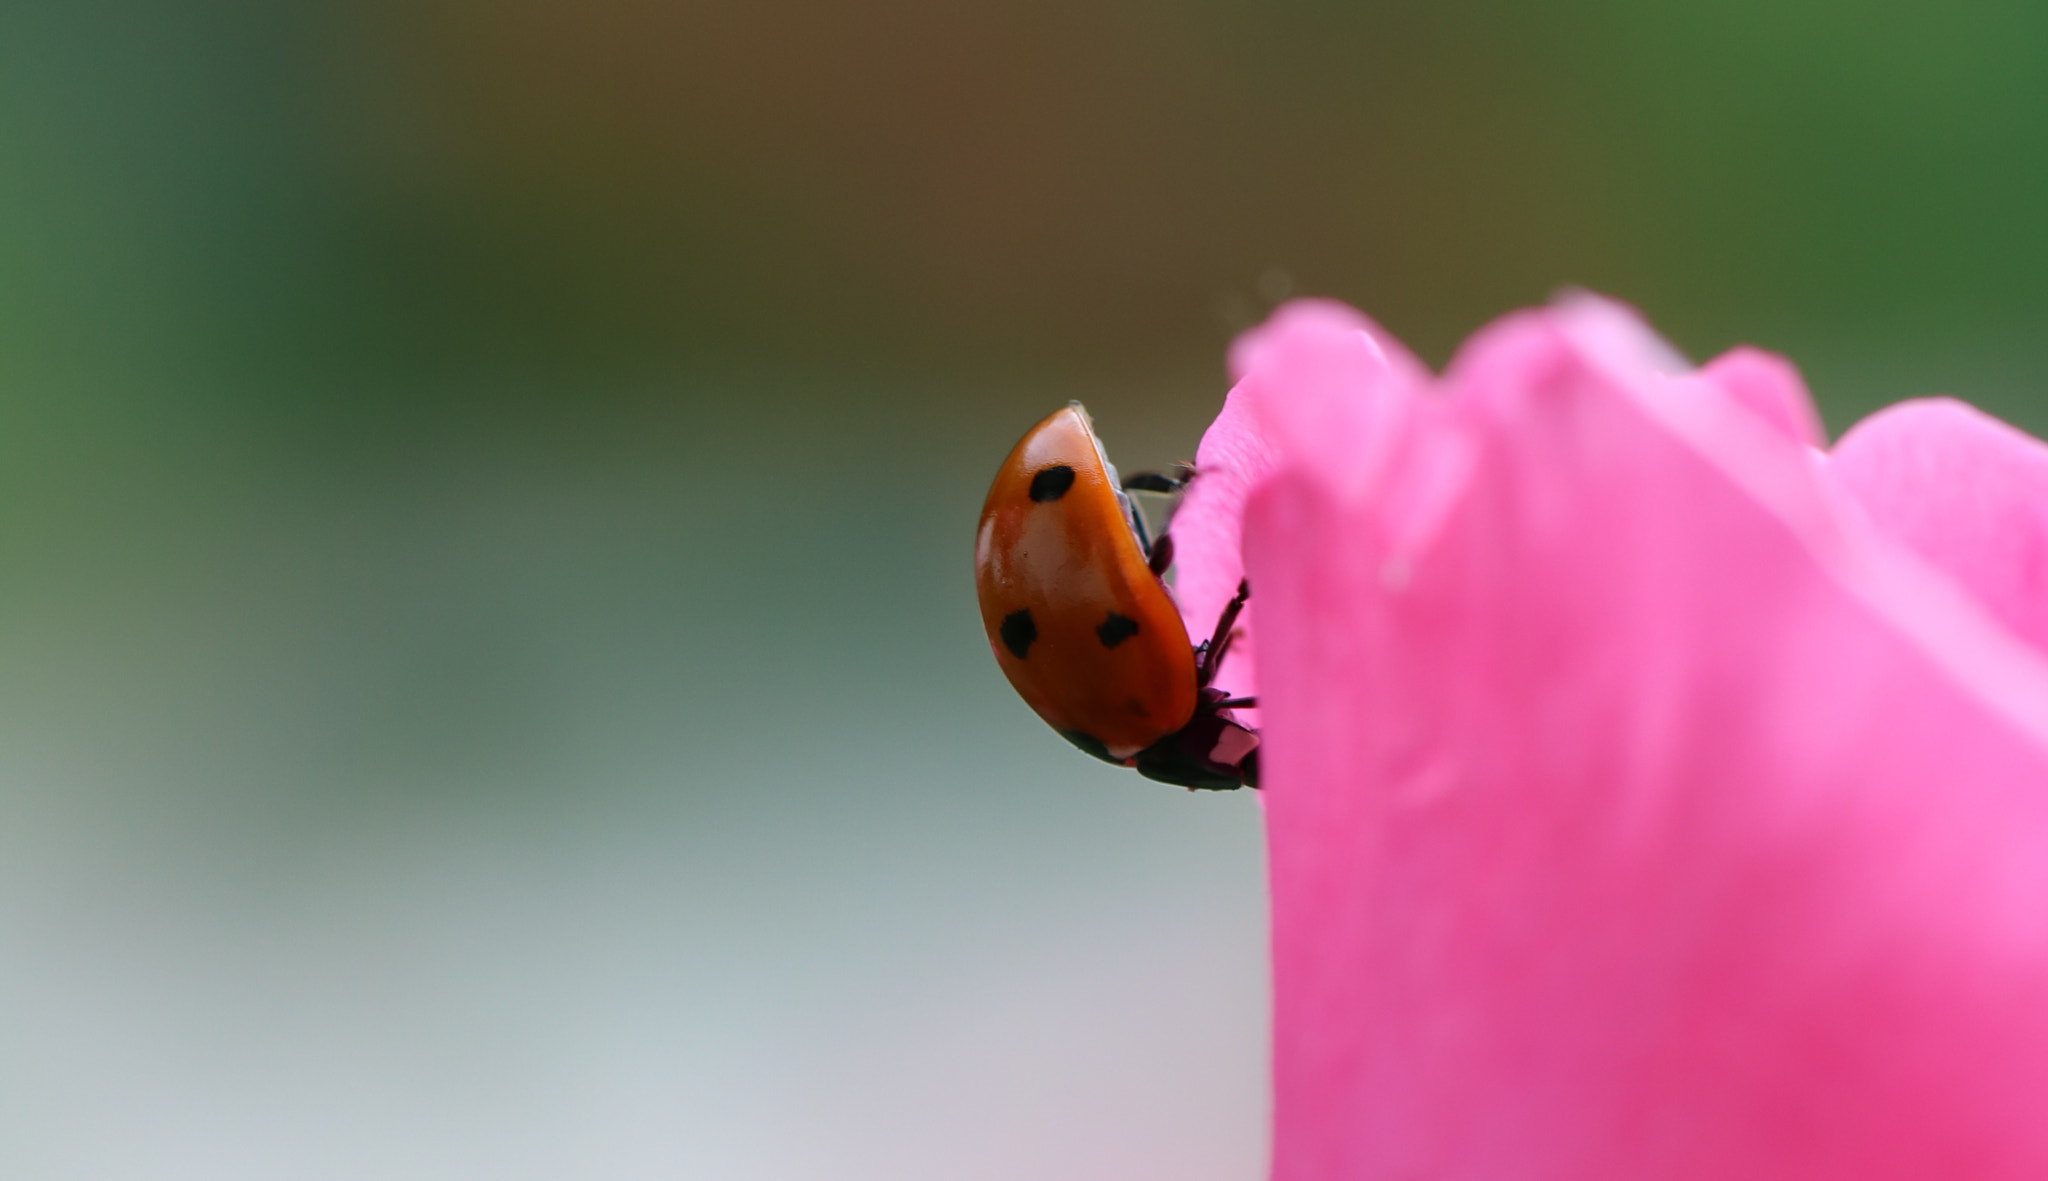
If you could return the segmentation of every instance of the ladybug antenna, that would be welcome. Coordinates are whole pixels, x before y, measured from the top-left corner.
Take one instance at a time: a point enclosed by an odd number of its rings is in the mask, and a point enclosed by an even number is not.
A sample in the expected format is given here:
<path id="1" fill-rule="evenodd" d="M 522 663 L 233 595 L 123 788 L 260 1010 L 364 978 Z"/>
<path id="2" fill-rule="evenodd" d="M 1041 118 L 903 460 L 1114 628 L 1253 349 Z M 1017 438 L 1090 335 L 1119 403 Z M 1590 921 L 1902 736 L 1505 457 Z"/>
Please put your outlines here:
<path id="1" fill-rule="evenodd" d="M 1180 493 L 1191 483 L 1197 474 L 1194 466 L 1186 462 L 1178 462 L 1167 472 L 1145 471 L 1135 472 L 1121 479 L 1120 484 L 1124 490 L 1169 495 Z"/>
<path id="2" fill-rule="evenodd" d="M 1143 471 L 1131 473 L 1121 479 L 1120 486 L 1126 491 L 1143 492 L 1164 495 L 1170 495 L 1177 492 L 1183 487 L 1184 481 L 1160 472 Z"/>

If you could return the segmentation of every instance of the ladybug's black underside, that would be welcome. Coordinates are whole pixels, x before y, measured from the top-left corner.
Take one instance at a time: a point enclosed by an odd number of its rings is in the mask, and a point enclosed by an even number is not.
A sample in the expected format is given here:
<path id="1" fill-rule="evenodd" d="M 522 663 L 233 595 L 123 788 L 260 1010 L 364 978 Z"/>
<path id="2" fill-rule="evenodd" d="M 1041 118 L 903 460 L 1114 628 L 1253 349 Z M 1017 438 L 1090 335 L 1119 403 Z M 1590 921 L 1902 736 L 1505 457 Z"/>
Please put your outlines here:
<path id="1" fill-rule="evenodd" d="M 1191 722 L 1127 759 L 1115 759 L 1101 741 L 1081 731 L 1060 731 L 1077 748 L 1109 763 L 1136 768 L 1140 774 L 1153 780 L 1200 790 L 1233 790 L 1243 787 L 1258 788 L 1258 755 L 1255 732 L 1222 716 L 1217 707 L 1227 696 L 1214 688 L 1205 688 Z M 1248 740 L 1253 744 L 1234 764 L 1219 761 L 1212 757 L 1228 736 L 1236 746 Z"/>

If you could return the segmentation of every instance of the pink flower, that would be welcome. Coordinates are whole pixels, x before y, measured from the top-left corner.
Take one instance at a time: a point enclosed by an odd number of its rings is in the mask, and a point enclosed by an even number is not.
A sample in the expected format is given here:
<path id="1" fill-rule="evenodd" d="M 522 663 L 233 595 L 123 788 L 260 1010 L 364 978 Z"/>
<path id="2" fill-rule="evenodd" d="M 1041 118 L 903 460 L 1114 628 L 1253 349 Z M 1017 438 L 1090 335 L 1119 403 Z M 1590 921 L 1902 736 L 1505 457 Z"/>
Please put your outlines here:
<path id="1" fill-rule="evenodd" d="M 2048 1177 L 2048 625 L 2048 448 L 1955 402 L 1911 402 L 1872 417 L 1826 454 L 1809 398 L 1789 363 L 1744 349 L 1693 370 L 1622 306 L 1581 297 L 1505 319 L 1480 332 L 1438 378 L 1357 313 L 1334 304 L 1292 303 L 1231 351 L 1239 381 L 1199 450 L 1197 480 L 1174 525 L 1189 630 L 1203 634 L 1242 572 L 1252 581 L 1248 659 L 1233 656 L 1225 687 L 1260 695 L 1273 912 L 1276 1119 L 1273 1176 L 1280 1181 L 1376 1179 Z"/>

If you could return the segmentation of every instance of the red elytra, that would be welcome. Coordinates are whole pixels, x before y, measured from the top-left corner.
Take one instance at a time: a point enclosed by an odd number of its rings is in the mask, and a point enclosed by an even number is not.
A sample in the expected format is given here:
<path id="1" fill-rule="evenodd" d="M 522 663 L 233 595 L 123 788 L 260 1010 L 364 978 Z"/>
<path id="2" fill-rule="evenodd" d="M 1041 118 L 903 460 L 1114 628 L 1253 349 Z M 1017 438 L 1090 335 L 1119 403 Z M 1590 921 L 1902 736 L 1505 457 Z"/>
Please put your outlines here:
<path id="1" fill-rule="evenodd" d="M 1042 719 L 1086 752 L 1166 782 L 1214 790 L 1256 785 L 1258 735 L 1234 719 L 1231 709 L 1242 706 L 1208 684 L 1224 652 L 1241 598 L 1228 609 L 1212 642 L 1193 647 L 1170 592 L 1152 566 L 1169 552 L 1146 542 L 1141 521 L 1105 456 L 1084 408 L 1073 402 L 1042 421 L 1023 437 L 998 470 L 981 513 L 975 556 L 977 595 L 991 650 L 1015 689 Z"/>

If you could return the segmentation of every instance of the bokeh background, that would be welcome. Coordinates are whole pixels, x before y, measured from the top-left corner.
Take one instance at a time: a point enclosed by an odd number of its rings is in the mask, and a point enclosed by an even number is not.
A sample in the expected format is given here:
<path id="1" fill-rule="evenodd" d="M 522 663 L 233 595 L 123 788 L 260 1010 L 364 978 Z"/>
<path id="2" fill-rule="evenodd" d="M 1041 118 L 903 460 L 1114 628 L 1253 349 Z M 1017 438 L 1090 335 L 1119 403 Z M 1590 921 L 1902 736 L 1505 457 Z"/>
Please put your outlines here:
<path id="1" fill-rule="evenodd" d="M 2037 431 L 2048 425 L 2048 8 L 2024 4 L 1561 0 L 1540 4 L 693 0 L 25 0 L 0 7 L 0 1174 L 10 1178 L 1257 1178 L 1265 1151 L 1263 854 L 1255 800 L 1182 794 L 1088 762 L 1031 718 L 985 654 L 967 571 L 974 518 L 994 463 L 1051 406 L 1081 396 L 1127 468 L 1186 458 L 1222 396 L 1225 342 L 1289 292 L 1351 299 L 1438 362 L 1485 319 L 1577 284 L 1626 297 L 1696 358 L 1748 341 L 1792 354 L 1836 429 L 1902 395 L 1955 391 Z"/>

